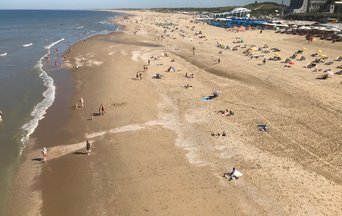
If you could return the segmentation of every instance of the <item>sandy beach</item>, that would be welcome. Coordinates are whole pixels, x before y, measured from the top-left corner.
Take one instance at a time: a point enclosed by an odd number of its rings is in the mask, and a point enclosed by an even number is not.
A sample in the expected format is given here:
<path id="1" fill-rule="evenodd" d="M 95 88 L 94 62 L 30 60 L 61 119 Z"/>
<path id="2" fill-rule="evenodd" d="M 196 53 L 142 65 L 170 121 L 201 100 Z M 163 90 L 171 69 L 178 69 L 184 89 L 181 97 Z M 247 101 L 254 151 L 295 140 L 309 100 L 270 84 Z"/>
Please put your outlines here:
<path id="1" fill-rule="evenodd" d="M 327 79 L 317 79 L 330 68 L 334 74 L 342 61 L 333 61 L 341 54 L 342 44 L 319 40 L 308 44 L 304 37 L 265 31 L 261 34 L 257 31 L 235 32 L 195 22 L 195 16 L 141 11 L 129 11 L 130 16 L 121 16 L 113 21 L 123 26 L 123 31 L 93 37 L 72 46 L 70 52 L 66 53 L 63 67 L 70 71 L 57 81 L 56 101 L 38 127 L 25 151 L 16 177 L 12 185 L 6 215 L 234 215 L 342 215 L 342 93 L 342 75 L 333 74 Z M 316 69 L 304 67 L 317 58 L 310 56 L 318 51 L 330 57 L 328 61 L 316 65 Z M 305 61 L 291 60 L 293 64 L 280 63 L 299 49 L 304 50 Z M 244 174 L 239 179 L 230 181 L 222 176 L 234 167 Z M 40 161 L 40 149 L 44 146 L 48 148 L 47 162 Z M 273 57 L 277 52 L 282 61 L 268 61 L 263 65 L 263 59 Z M 91 152 L 88 156 L 85 147 L 86 139 L 92 143 Z M 235 114 L 226 116 L 217 112 L 226 108 Z M 97 115 L 100 104 L 106 109 L 104 115 Z M 84 107 L 75 107 L 81 96 L 84 100 Z M 259 124 L 267 125 L 267 133 L 258 129 Z M 223 44 L 236 49 L 222 49 L 216 44 Z M 215 90 L 220 92 L 219 96 L 209 100 Z M 252 47 L 250 56 L 244 51 Z M 227 136 L 215 136 L 224 131 Z M 154 79 L 157 73 L 162 79 Z M 243 43 L 232 43 L 242 39 Z M 273 47 L 281 51 L 272 52 Z"/>

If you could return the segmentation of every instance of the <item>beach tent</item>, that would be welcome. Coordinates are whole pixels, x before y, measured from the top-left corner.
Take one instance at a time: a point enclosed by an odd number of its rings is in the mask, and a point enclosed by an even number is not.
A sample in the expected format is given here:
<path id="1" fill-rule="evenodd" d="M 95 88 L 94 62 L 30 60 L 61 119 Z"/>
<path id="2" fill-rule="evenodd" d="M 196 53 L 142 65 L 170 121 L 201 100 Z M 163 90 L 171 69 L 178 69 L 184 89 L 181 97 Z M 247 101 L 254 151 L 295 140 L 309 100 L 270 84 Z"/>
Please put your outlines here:
<path id="1" fill-rule="evenodd" d="M 176 72 L 176 69 L 172 66 L 170 66 L 170 70 L 173 70 L 171 71 Z"/>

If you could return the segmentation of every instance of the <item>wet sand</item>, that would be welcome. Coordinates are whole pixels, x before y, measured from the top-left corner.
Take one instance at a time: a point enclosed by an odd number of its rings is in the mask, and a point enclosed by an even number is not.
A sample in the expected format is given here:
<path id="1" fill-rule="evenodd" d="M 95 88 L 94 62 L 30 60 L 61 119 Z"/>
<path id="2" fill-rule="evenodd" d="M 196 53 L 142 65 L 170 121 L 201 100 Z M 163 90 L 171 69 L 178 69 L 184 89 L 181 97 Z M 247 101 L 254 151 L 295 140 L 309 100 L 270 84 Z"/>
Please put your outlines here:
<path id="1" fill-rule="evenodd" d="M 293 35 L 281 35 L 270 31 L 235 33 L 210 26 L 192 23 L 192 16 L 139 12 L 132 12 L 136 15 L 126 19 L 120 18 L 115 21 L 125 26 L 125 32 L 94 37 L 76 44 L 68 55 L 64 67 L 70 69 L 75 87 L 64 94 L 57 109 L 52 107 L 34 135 L 32 148 L 27 150 L 13 187 L 7 215 L 228 215 L 337 215 L 342 213 L 341 160 L 342 90 L 342 77 L 337 75 L 327 80 L 316 80 L 319 73 L 302 67 L 309 62 L 297 62 L 290 68 L 285 68 L 281 63 L 268 61 L 266 65 L 260 65 L 262 59 L 251 59 L 242 53 L 242 48 L 235 52 L 216 48 L 216 41 L 232 46 L 236 37 L 242 37 L 247 45 L 276 47 L 282 50 L 280 54 L 285 57 L 302 47 L 307 47 L 306 56 L 322 48 L 326 54 L 333 57 L 339 55 L 342 47 L 341 43 L 318 42 L 308 45 L 304 39 Z M 227 181 L 221 175 L 235 167 L 244 174 L 239 180 Z M 39 148 L 49 146 L 48 162 L 44 163 L 30 159 L 39 157 Z M 104 116 L 96 116 L 90 121 L 90 113 L 96 113 L 100 104 L 104 105 L 106 112 Z M 210 96 L 215 89 L 222 93 L 212 101 L 202 101 L 200 98 Z M 215 112 L 227 108 L 235 112 L 234 116 L 224 117 Z M 166 29 L 156 24 L 168 20 L 178 25 Z M 85 106 L 76 110 L 72 108 L 81 96 L 85 99 Z M 85 139 L 92 141 L 92 151 L 90 155 L 85 154 Z M 259 132 L 257 124 L 266 124 L 270 127 L 267 133 Z M 227 131 L 227 137 L 211 137 L 211 132 Z M 200 29 L 206 37 L 201 39 L 193 34 Z M 143 80 L 135 80 L 136 71 L 143 74 Z M 151 79 L 155 73 L 162 73 L 162 79 Z M 143 71 L 143 65 L 151 60 L 148 71 Z M 164 72 L 171 66 L 175 68 L 177 72 Z M 194 74 L 194 79 L 185 78 L 185 73 Z M 332 66 L 321 67 L 334 68 L 341 63 L 337 62 Z M 192 46 L 196 46 L 195 57 L 192 53 Z M 187 83 L 194 88 L 183 88 Z"/>

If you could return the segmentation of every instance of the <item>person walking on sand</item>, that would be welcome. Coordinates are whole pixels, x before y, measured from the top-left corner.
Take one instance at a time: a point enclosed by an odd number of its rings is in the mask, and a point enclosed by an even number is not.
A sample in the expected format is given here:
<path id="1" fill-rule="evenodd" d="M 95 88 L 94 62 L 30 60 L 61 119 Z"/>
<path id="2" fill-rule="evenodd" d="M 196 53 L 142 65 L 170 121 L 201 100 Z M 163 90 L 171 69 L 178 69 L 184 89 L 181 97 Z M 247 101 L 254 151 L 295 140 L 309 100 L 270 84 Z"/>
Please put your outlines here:
<path id="1" fill-rule="evenodd" d="M 44 148 L 41 150 L 43 161 L 46 162 L 47 158 L 47 151 L 46 147 L 42 147 Z"/>
<path id="2" fill-rule="evenodd" d="M 221 59 L 219 57 L 217 61 L 219 64 L 221 61 Z"/>
<path id="3" fill-rule="evenodd" d="M 83 109 L 84 106 L 84 100 L 82 96 L 79 100 L 80 104 Z"/>
<path id="4" fill-rule="evenodd" d="M 91 151 L 91 144 L 88 139 L 87 141 L 86 139 L 86 147 L 87 155 L 90 155 Z"/>
<path id="5" fill-rule="evenodd" d="M 99 113 L 100 115 L 104 115 L 105 113 L 105 109 L 103 105 L 101 104 L 99 108 Z"/>
<path id="6" fill-rule="evenodd" d="M 142 80 L 142 73 L 139 73 L 139 79 Z"/>
<path id="7" fill-rule="evenodd" d="M 263 60 L 263 64 L 266 64 L 267 60 L 265 57 Z"/>
<path id="8" fill-rule="evenodd" d="M 0 122 L 4 121 L 3 120 L 3 114 L 1 110 L 0 112 Z"/>
<path id="9" fill-rule="evenodd" d="M 149 61 L 148 59 L 147 64 L 150 65 L 150 60 Z"/>

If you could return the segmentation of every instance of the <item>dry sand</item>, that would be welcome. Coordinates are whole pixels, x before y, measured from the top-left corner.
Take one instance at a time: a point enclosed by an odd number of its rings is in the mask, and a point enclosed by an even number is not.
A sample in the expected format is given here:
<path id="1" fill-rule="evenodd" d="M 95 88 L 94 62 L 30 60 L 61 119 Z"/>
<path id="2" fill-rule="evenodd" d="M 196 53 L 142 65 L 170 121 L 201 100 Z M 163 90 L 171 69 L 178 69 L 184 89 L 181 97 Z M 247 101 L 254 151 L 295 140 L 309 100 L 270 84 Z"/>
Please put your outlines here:
<path id="1" fill-rule="evenodd" d="M 328 80 L 316 80 L 320 73 L 303 67 L 313 58 L 308 55 L 321 48 L 326 55 L 333 57 L 341 55 L 342 44 L 323 41 L 307 44 L 304 38 L 298 36 L 277 34 L 271 31 L 234 33 L 223 29 L 193 22 L 194 17 L 186 15 L 135 11 L 133 16 L 116 19 L 118 23 L 125 26 L 124 32 L 95 37 L 76 44 L 67 55 L 66 67 L 71 69 L 75 89 L 69 89 L 72 95 L 58 104 L 66 104 L 50 110 L 35 134 L 33 147 L 27 151 L 14 182 L 7 215 L 271 215 L 342 215 L 342 161 L 341 157 L 342 123 L 342 76 L 335 75 Z M 282 63 L 269 61 L 261 66 L 262 58 L 250 60 L 239 47 L 237 51 L 223 50 L 216 47 L 217 42 L 233 47 L 236 37 L 242 37 L 246 45 L 277 47 L 282 58 L 289 56 L 300 48 L 305 47 L 306 62 L 297 62 L 290 68 L 285 68 Z M 229 181 L 221 177 L 223 173 L 229 171 L 234 166 L 244 174 L 239 180 Z M 41 146 L 50 146 L 47 164 L 30 160 L 38 155 Z M 89 120 L 90 113 L 97 112 L 100 103 L 106 108 L 106 114 Z M 224 117 L 215 112 L 227 108 L 235 112 L 234 116 Z M 212 101 L 199 100 L 210 95 L 217 89 L 222 94 Z M 92 141 L 92 152 L 88 157 L 84 150 L 86 138 Z M 71 109 L 81 96 L 85 99 L 85 106 L 76 110 Z M 336 71 L 341 62 L 336 62 L 330 66 L 321 64 L 320 68 Z M 228 137 L 212 137 L 211 132 L 227 131 Z M 256 126 L 263 123 L 269 126 L 267 134 L 259 131 Z M 143 66 L 151 56 L 155 57 L 147 71 L 143 71 Z M 135 74 L 139 71 L 143 74 L 143 80 L 135 80 Z M 162 79 L 151 79 L 155 73 L 163 74 Z M 159 24 L 166 22 L 176 24 L 165 28 Z M 165 72 L 172 65 L 178 72 Z M 193 79 L 185 78 L 185 73 L 196 75 Z M 201 30 L 205 38 L 194 34 Z M 47 135 L 46 131 L 54 127 L 53 132 Z M 183 88 L 187 83 L 195 88 Z M 194 57 L 191 48 L 196 48 Z M 217 63 L 219 57 L 222 63 Z"/>

